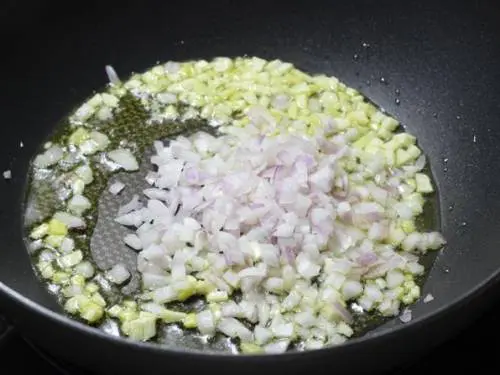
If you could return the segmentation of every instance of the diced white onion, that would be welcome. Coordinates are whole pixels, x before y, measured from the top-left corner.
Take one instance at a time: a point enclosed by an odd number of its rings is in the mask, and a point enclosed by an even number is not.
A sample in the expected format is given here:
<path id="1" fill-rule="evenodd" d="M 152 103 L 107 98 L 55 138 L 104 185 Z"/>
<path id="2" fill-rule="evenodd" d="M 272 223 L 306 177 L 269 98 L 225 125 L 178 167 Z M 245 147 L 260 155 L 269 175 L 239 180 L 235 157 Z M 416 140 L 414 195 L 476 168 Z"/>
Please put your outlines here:
<path id="1" fill-rule="evenodd" d="M 106 65 L 105 68 L 106 73 L 109 81 L 110 81 L 111 84 L 116 85 L 120 85 L 121 83 L 121 82 L 115 70 L 114 69 L 111 65 Z"/>
<path id="2" fill-rule="evenodd" d="M 108 279 L 112 282 L 116 284 L 121 284 L 123 283 L 130 278 L 130 273 L 127 269 L 125 265 L 121 264 L 116 264 L 116 265 L 111 268 L 111 269 L 107 271 L 106 275 Z"/>
<path id="3" fill-rule="evenodd" d="M 139 165 L 135 157 L 130 150 L 126 149 L 116 149 L 108 152 L 108 157 L 114 162 L 127 171 L 135 171 L 139 169 Z"/>
<path id="4" fill-rule="evenodd" d="M 114 184 L 113 182 L 109 188 L 109 192 L 114 195 L 118 195 L 125 187 L 125 186 L 126 185 L 119 181 L 115 181 Z"/>
<path id="5" fill-rule="evenodd" d="M 86 226 L 85 221 L 81 218 L 66 212 L 59 211 L 54 214 L 54 219 L 55 219 L 63 223 L 69 228 L 85 228 Z"/>
<path id="6" fill-rule="evenodd" d="M 86 278 L 91 278 L 94 274 L 94 268 L 90 262 L 88 261 L 83 261 L 75 266 L 75 272 L 80 275 Z"/>

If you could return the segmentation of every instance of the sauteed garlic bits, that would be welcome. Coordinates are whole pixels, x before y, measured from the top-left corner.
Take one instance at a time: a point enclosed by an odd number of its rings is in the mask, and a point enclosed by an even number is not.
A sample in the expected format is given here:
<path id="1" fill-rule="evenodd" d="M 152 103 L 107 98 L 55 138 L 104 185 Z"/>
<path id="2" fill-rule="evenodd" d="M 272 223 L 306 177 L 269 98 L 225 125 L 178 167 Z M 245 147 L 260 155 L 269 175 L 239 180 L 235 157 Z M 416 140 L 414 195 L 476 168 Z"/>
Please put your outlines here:
<path id="1" fill-rule="evenodd" d="M 219 333 L 235 339 L 242 353 L 279 353 L 291 348 L 310 349 L 342 343 L 352 335 L 356 317 L 349 305 L 356 304 L 357 310 L 394 317 L 421 296 L 415 277 L 425 272 L 418 257 L 429 250 L 440 249 L 445 242 L 441 234 L 419 228 L 416 221 L 422 213 L 426 195 L 434 192 L 432 181 L 424 169 L 426 161 L 413 136 L 401 130 L 397 121 L 368 102 L 361 94 L 333 77 L 306 74 L 283 60 L 267 61 L 256 57 L 231 59 L 220 57 L 210 61 L 168 62 L 122 82 L 112 67 L 105 67 L 111 83 L 106 91 L 85 102 L 69 117 L 70 134 L 50 144 L 34 160 L 34 175 L 46 174 L 60 187 L 57 208 L 33 226 L 30 235 L 37 257 L 36 267 L 41 277 L 56 285 L 67 312 L 94 324 L 108 316 L 119 321 L 122 334 L 137 340 L 151 340 L 157 333 L 157 324 L 177 324 L 211 337 Z M 98 282 L 104 278 L 118 286 L 129 281 L 132 270 L 119 263 L 103 274 L 92 266 L 88 241 L 82 240 L 82 233 L 95 225 L 96 193 L 103 191 L 107 178 L 120 169 L 133 173 L 140 168 L 140 152 L 149 147 L 155 148 L 150 160 L 154 167 L 145 178 L 146 189 L 118 211 L 112 219 L 131 229 L 122 241 L 139 253 L 137 267 L 143 288 L 133 298 L 109 299 Z M 192 298 L 203 299 L 202 307 L 192 311 L 179 310 L 172 305 Z M 126 185 L 115 181 L 108 190 L 118 196 Z M 197 122 L 217 129 L 217 134 L 193 127 Z"/>

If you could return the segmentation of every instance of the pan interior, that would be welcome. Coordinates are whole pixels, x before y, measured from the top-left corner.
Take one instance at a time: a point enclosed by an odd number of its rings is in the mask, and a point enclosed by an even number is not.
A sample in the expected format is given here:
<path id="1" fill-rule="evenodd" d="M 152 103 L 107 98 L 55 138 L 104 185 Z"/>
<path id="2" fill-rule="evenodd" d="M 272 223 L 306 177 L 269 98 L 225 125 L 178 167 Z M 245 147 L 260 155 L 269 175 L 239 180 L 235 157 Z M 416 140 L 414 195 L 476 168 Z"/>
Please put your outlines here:
<path id="1" fill-rule="evenodd" d="M 79 235 L 77 244 L 89 249 L 94 264 L 101 272 L 108 270 L 116 264 L 125 264 L 133 276 L 123 287 L 112 286 L 101 274 L 96 277 L 111 302 L 120 302 L 123 297 L 133 297 L 140 287 L 140 277 L 136 270 L 138 253 L 123 243 L 123 237 L 131 231 L 113 220 L 117 215 L 119 208 L 128 202 L 136 195 L 142 196 L 142 191 L 147 188 L 146 175 L 153 167 L 149 160 L 153 153 L 152 141 L 162 137 L 165 143 L 178 135 L 188 136 L 199 130 L 207 131 L 216 135 L 215 129 L 202 120 L 168 124 L 160 129 L 170 129 L 160 131 L 154 127 L 144 130 L 130 130 L 140 128 L 136 124 L 143 120 L 139 112 L 134 112 L 139 102 L 131 96 L 125 96 L 124 101 L 124 110 L 118 113 L 119 118 L 115 119 L 109 129 L 105 127 L 103 131 L 108 131 L 112 134 L 123 132 L 126 136 L 112 138 L 112 144 L 123 145 L 125 141 L 140 153 L 140 170 L 134 173 L 120 172 L 110 174 L 103 170 L 97 169 L 89 191 L 85 194 L 91 199 L 93 207 L 86 217 L 90 220 L 90 224 L 84 232 Z M 26 228 L 32 228 L 33 224 L 49 217 L 67 193 L 60 189 L 59 176 L 37 171 L 33 173 L 27 190 L 26 213 L 24 217 Z M 168 347 L 182 346 L 194 350 L 236 351 L 233 341 L 218 335 L 208 341 L 204 336 L 189 330 L 183 330 L 177 325 L 165 325 L 154 340 Z M 418 218 L 417 229 L 423 231 L 439 231 L 440 227 L 438 192 L 426 197 L 423 215 Z M 378 315 L 368 314 L 356 314 L 356 307 L 353 303 L 349 309 L 359 317 L 355 325 L 355 336 L 362 336 L 390 319 Z M 65 142 L 69 133 L 67 121 L 63 121 L 45 142 Z M 201 299 L 193 298 L 184 303 L 176 304 L 176 308 L 182 311 L 200 311 L 206 306 Z M 121 335 L 115 320 L 106 319 L 99 327 L 110 334 Z M 430 270 L 437 252 L 430 252 L 423 257 L 422 262 L 426 268 L 426 274 Z M 127 187 L 124 192 L 118 195 L 110 193 L 109 189 L 115 181 L 120 181 Z M 61 288 L 55 284 L 48 284 L 48 289 L 58 297 Z M 426 275 L 418 277 L 419 284 L 423 285 Z M 425 172 L 432 175 L 428 165 Z M 130 125 L 126 121 L 133 121 Z"/>

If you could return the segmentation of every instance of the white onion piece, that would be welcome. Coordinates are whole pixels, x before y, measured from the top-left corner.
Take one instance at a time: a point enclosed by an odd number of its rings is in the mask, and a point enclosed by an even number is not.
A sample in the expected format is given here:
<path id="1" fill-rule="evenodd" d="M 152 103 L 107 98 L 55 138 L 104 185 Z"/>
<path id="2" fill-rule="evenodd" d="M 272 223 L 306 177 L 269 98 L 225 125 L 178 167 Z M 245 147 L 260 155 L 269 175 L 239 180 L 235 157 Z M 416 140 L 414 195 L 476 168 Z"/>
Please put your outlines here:
<path id="1" fill-rule="evenodd" d="M 152 296 L 154 301 L 159 304 L 170 302 L 176 299 L 177 297 L 177 292 L 169 285 L 166 286 L 158 289 L 157 289 L 153 292 L 153 296 Z"/>
<path id="2" fill-rule="evenodd" d="M 197 314 L 197 327 L 202 334 L 207 335 L 213 335 L 215 331 L 215 324 L 212 312 L 208 310 L 206 310 Z"/>
<path id="3" fill-rule="evenodd" d="M 258 314 L 257 308 L 254 303 L 247 301 L 244 300 L 240 302 L 239 307 L 241 311 L 241 316 L 246 319 L 250 322 L 252 323 L 256 323 L 257 322 Z"/>
<path id="4" fill-rule="evenodd" d="M 68 205 L 68 209 L 72 212 L 78 215 L 81 215 L 86 211 L 91 208 L 91 203 L 89 199 L 81 195 L 75 195 L 69 200 Z"/>
<path id="5" fill-rule="evenodd" d="M 135 250 L 141 250 L 143 247 L 142 241 L 140 239 L 137 235 L 133 234 L 127 234 L 124 238 L 124 242 L 129 246 Z"/>
<path id="6" fill-rule="evenodd" d="M 144 195 L 146 195 L 149 199 L 153 199 L 165 201 L 168 201 L 170 196 L 168 192 L 164 190 L 155 188 L 150 188 L 143 190 Z"/>
<path id="7" fill-rule="evenodd" d="M 425 167 L 426 163 L 426 159 L 425 155 L 420 155 L 418 159 L 416 161 L 414 165 L 415 169 L 418 171 L 420 171 Z"/>
<path id="8" fill-rule="evenodd" d="M 116 284 L 121 284 L 123 283 L 131 277 L 130 273 L 127 269 L 125 265 L 121 264 L 116 264 L 116 265 L 106 272 L 106 277 L 112 282 Z"/>
<path id="9" fill-rule="evenodd" d="M 139 169 L 139 165 L 135 157 L 130 150 L 126 149 L 118 149 L 110 151 L 107 155 L 110 159 L 117 164 L 122 168 L 127 171 L 135 171 Z"/>
<path id="10" fill-rule="evenodd" d="M 94 274 L 94 268 L 91 263 L 87 261 L 83 261 L 75 266 L 75 272 L 80 275 L 86 278 L 91 278 Z"/>
<path id="11" fill-rule="evenodd" d="M 401 285 L 405 280 L 404 274 L 401 272 L 397 270 L 392 270 L 388 272 L 386 277 L 387 283 L 388 288 L 392 289 L 397 287 Z"/>
<path id="12" fill-rule="evenodd" d="M 125 187 L 125 186 L 126 185 L 119 181 L 115 181 L 114 184 L 113 182 L 109 188 L 109 192 L 114 195 L 118 195 Z"/>
<path id="13" fill-rule="evenodd" d="M 275 337 L 280 338 L 289 338 L 293 335 L 294 329 L 293 324 L 291 323 L 283 323 L 285 324 L 280 324 L 272 326 L 271 325 L 271 329 Z"/>
<path id="14" fill-rule="evenodd" d="M 136 227 L 140 226 L 143 222 L 142 214 L 138 211 L 134 211 L 127 214 L 122 215 L 116 218 L 115 221 L 123 225 L 128 226 L 136 226 Z"/>
<path id="15" fill-rule="evenodd" d="M 36 156 L 33 162 L 34 166 L 38 168 L 46 168 L 55 164 L 62 159 L 64 155 L 64 151 L 60 147 L 56 146 L 52 146 L 43 153 Z"/>
<path id="16" fill-rule="evenodd" d="M 157 98 L 161 103 L 166 104 L 173 104 L 177 102 L 177 96 L 174 94 L 164 92 L 166 93 L 159 93 L 157 96 Z"/>
<path id="17" fill-rule="evenodd" d="M 252 332 L 236 319 L 232 318 L 222 318 L 219 323 L 217 327 L 219 331 L 230 337 L 236 338 L 236 337 L 240 338 L 244 342 L 250 342 L 253 340 L 253 336 Z"/>
<path id="18" fill-rule="evenodd" d="M 64 289 L 63 294 L 66 296 L 64 297 L 69 297 L 78 296 L 84 294 L 82 286 L 78 285 L 69 285 Z"/>
<path id="19" fill-rule="evenodd" d="M 302 253 L 298 255 L 296 260 L 297 268 L 298 273 L 302 275 L 305 279 L 310 279 L 318 275 L 320 271 L 321 267 L 318 265 L 312 262 L 310 258 L 306 255 L 306 254 Z"/>
<path id="20" fill-rule="evenodd" d="M 164 66 L 165 72 L 169 74 L 175 74 L 179 71 L 181 67 L 179 63 L 177 62 L 170 61 L 164 64 Z"/>
<path id="21" fill-rule="evenodd" d="M 143 272 L 142 277 L 143 288 L 151 290 L 156 289 L 158 289 L 168 285 L 171 280 L 168 277 L 151 273 Z"/>
<path id="22" fill-rule="evenodd" d="M 149 312 L 156 315 L 161 316 L 162 312 L 163 314 L 165 310 L 165 308 L 159 304 L 153 303 L 145 303 L 141 305 L 141 309 L 144 311 Z"/>
<path id="23" fill-rule="evenodd" d="M 367 252 L 362 254 L 357 258 L 358 265 L 359 264 L 362 266 L 369 266 L 375 263 L 378 259 L 377 255 L 375 253 L 371 252 Z"/>
<path id="24" fill-rule="evenodd" d="M 300 312 L 295 315 L 295 321 L 300 325 L 305 328 L 313 327 L 316 323 L 316 319 L 313 312 L 311 310 L 307 310 L 307 311 Z"/>
<path id="25" fill-rule="evenodd" d="M 81 218 L 74 215 L 72 215 L 66 212 L 59 211 L 54 214 L 54 219 L 55 219 L 63 223 L 69 228 L 85 228 L 86 226 L 85 221 Z"/>
<path id="26" fill-rule="evenodd" d="M 40 252 L 39 257 L 40 261 L 47 262 L 49 262 L 55 259 L 56 259 L 56 255 L 53 251 L 47 250 L 43 250 L 45 251 Z"/>
<path id="27" fill-rule="evenodd" d="M 269 354 L 277 354 L 284 353 L 287 349 L 290 343 L 288 340 L 282 340 L 266 345 L 264 348 L 265 352 Z"/>
<path id="28" fill-rule="evenodd" d="M 339 302 L 337 301 L 336 300 L 333 304 L 334 307 L 336 311 L 340 314 L 342 318 L 346 323 L 350 324 L 353 322 L 353 318 L 349 311 Z"/>
<path id="29" fill-rule="evenodd" d="M 105 69 L 108 79 L 112 85 L 120 85 L 121 83 L 121 82 L 114 68 L 110 65 L 106 65 L 105 68 Z"/>
<path id="30" fill-rule="evenodd" d="M 61 242 L 59 249 L 62 253 L 67 254 L 73 251 L 75 247 L 75 244 L 73 239 L 69 237 L 65 237 Z"/>
<path id="31" fill-rule="evenodd" d="M 432 294 L 428 294 L 424 297 L 423 301 L 424 303 L 428 303 L 434 300 L 434 296 Z"/>
<path id="32" fill-rule="evenodd" d="M 289 103 L 289 99 L 287 95 L 281 94 L 279 94 L 274 97 L 272 101 L 272 105 L 275 109 L 282 110 L 288 107 Z"/>
<path id="33" fill-rule="evenodd" d="M 400 319 L 402 323 L 409 323 L 412 319 L 412 312 L 409 308 L 405 308 L 401 314 L 399 318 Z"/>
<path id="34" fill-rule="evenodd" d="M 260 326 L 256 326 L 254 330 L 254 334 L 256 343 L 260 345 L 263 345 L 267 343 L 271 340 L 273 336 L 272 332 L 268 329 Z"/>
<path id="35" fill-rule="evenodd" d="M 131 212 L 141 208 L 142 205 L 139 200 L 139 196 L 138 195 L 134 195 L 130 201 L 126 204 L 120 207 L 118 213 L 119 216 L 124 215 Z"/>
<path id="36" fill-rule="evenodd" d="M 240 316 L 241 312 L 241 307 L 233 301 L 228 301 L 222 305 L 221 312 L 223 317 L 236 317 Z"/>
<path id="37" fill-rule="evenodd" d="M 350 280 L 345 282 L 342 288 L 342 292 L 346 299 L 350 299 L 360 296 L 363 291 L 363 286 L 358 281 L 354 281 Z"/>

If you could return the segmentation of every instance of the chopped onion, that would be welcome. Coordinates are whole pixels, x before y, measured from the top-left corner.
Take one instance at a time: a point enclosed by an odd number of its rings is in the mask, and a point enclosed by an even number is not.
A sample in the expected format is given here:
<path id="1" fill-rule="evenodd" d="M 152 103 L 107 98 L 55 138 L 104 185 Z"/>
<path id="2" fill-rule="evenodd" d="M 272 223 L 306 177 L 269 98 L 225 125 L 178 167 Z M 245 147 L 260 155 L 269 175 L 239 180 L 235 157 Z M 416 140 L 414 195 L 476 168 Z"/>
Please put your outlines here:
<path id="1" fill-rule="evenodd" d="M 93 180 L 93 173 L 91 168 L 87 165 L 83 165 L 77 168 L 76 167 L 75 173 L 84 183 L 85 184 L 90 184 Z"/>
<path id="2" fill-rule="evenodd" d="M 181 65 L 177 62 L 170 61 L 165 64 L 164 65 L 165 72 L 169 74 L 174 74 L 178 73 L 181 67 Z"/>
<path id="3" fill-rule="evenodd" d="M 207 310 L 206 310 L 197 314 L 197 327 L 200 331 L 202 334 L 209 335 L 213 335 L 215 331 L 215 324 L 213 316 L 211 311 Z"/>
<path id="4" fill-rule="evenodd" d="M 344 321 L 350 324 L 353 322 L 353 318 L 349 311 L 339 302 L 337 301 L 336 300 L 333 304 L 335 310 L 337 311 Z"/>
<path id="5" fill-rule="evenodd" d="M 428 294 L 424 297 L 423 301 L 424 303 L 428 303 L 434 300 L 434 296 L 432 294 Z"/>
<path id="6" fill-rule="evenodd" d="M 108 152 L 108 157 L 114 162 L 127 171 L 135 171 L 139 169 L 139 165 L 136 159 L 130 150 L 126 149 L 117 149 L 112 151 Z"/>
<path id="7" fill-rule="evenodd" d="M 278 354 L 283 353 L 287 350 L 290 343 L 288 340 L 280 340 L 282 341 L 277 341 L 269 344 L 264 347 L 265 352 L 269 354 Z"/>
<path id="8" fill-rule="evenodd" d="M 126 185 L 119 181 L 115 181 L 109 188 L 109 192 L 114 195 L 118 195 L 125 187 L 125 186 Z"/>
<path id="9" fill-rule="evenodd" d="M 85 197 L 81 195 L 75 195 L 69 200 L 68 205 L 68 209 L 72 212 L 80 216 L 86 211 L 90 209 L 91 207 L 91 202 Z"/>
<path id="10" fill-rule="evenodd" d="M 230 337 L 236 338 L 236 337 L 240 338 L 244 342 L 249 342 L 253 341 L 253 336 L 252 332 L 236 319 L 232 318 L 222 318 L 218 324 L 217 328 L 224 334 Z"/>
<path id="11" fill-rule="evenodd" d="M 418 259 L 407 256 L 443 246 L 445 241 L 438 232 L 422 233 L 415 231 L 415 218 L 423 209 L 423 194 L 433 192 L 430 179 L 420 171 L 426 164 L 414 137 L 406 133 L 393 134 L 398 122 L 364 102 L 357 91 L 345 87 L 329 76 L 308 77 L 288 64 L 277 60 L 217 58 L 212 62 L 166 63 L 132 79 L 125 84 L 151 111 L 151 121 L 179 116 L 174 104 L 181 102 L 191 105 L 182 118 L 202 117 L 219 130 L 218 137 L 202 132 L 154 143 L 154 154 L 150 159 L 155 169 L 144 178 L 150 186 L 142 192 L 147 200 L 143 206 L 137 195 L 120 209 L 115 220 L 135 231 L 126 235 L 123 241 L 138 252 L 137 263 L 145 293 L 144 297 L 159 305 L 201 295 L 211 308 L 182 316 L 183 325 L 210 336 L 218 332 L 242 340 L 246 349 L 277 353 L 286 351 L 291 340 L 298 338 L 311 348 L 342 343 L 354 333 L 349 325 L 353 319 L 346 306 L 349 300 L 366 311 L 375 310 L 386 316 L 397 316 L 401 302 L 407 305 L 419 298 L 420 291 L 411 278 L 423 271 Z M 116 96 L 94 98 L 81 119 L 89 114 L 112 116 Z M 108 158 L 126 170 L 138 170 L 139 164 L 131 152 L 124 148 L 107 152 Z M 231 122 L 230 114 L 236 111 L 246 115 Z M 256 325 L 250 330 L 238 319 L 244 319 Z M 235 291 L 241 292 L 241 301 L 230 300 Z M 342 107 L 342 117 L 332 118 L 328 113 L 335 113 Z M 216 92 L 221 97 L 214 103 L 211 92 Z M 207 75 L 201 82 L 193 74 Z M 272 88 L 269 81 L 283 84 Z M 115 186 L 116 195 L 124 188 Z"/>
<path id="12" fill-rule="evenodd" d="M 70 214 L 66 212 L 59 211 L 54 214 L 54 219 L 55 219 L 63 223 L 69 228 L 85 228 L 86 226 L 85 221 L 81 218 Z"/>
<path id="13" fill-rule="evenodd" d="M 56 146 L 51 146 L 53 147 L 48 148 L 45 152 L 36 156 L 33 162 L 36 168 L 46 168 L 55 164 L 62 159 L 64 155 L 64 151 L 60 147 Z"/>
<path id="14" fill-rule="evenodd" d="M 375 253 L 371 252 L 367 252 L 362 254 L 357 258 L 357 262 L 362 266 L 367 266 L 371 265 L 377 261 L 378 259 L 377 255 Z"/>
<path id="15" fill-rule="evenodd" d="M 83 261 L 75 266 L 75 272 L 85 278 L 91 278 L 94 274 L 94 268 L 91 263 L 87 261 Z"/>
<path id="16" fill-rule="evenodd" d="M 131 212 L 136 210 L 142 207 L 142 205 L 139 200 L 139 196 L 138 195 L 134 195 L 130 201 L 126 204 L 120 207 L 119 212 L 118 210 L 118 215 L 124 215 Z"/>
<path id="17" fill-rule="evenodd" d="M 116 72 L 112 66 L 111 65 L 107 65 L 106 64 L 105 69 L 108 79 L 112 85 L 120 85 L 121 83 L 121 82 Z"/>
<path id="18" fill-rule="evenodd" d="M 131 277 L 130 273 L 127 269 L 125 265 L 121 264 L 115 264 L 111 269 L 107 271 L 106 276 L 110 281 L 116 284 L 121 284 L 123 283 Z"/>
<path id="19" fill-rule="evenodd" d="M 403 323 L 409 323 L 412 319 L 412 312 L 410 309 L 406 308 L 406 310 L 405 308 L 399 318 Z"/>
<path id="20" fill-rule="evenodd" d="M 357 281 L 352 281 L 350 280 L 345 282 L 342 288 L 342 293 L 346 299 L 347 300 L 357 297 L 363 292 L 363 286 Z"/>
<path id="21" fill-rule="evenodd" d="M 124 242 L 129 246 L 135 250 L 141 250 L 143 247 L 141 239 L 136 235 L 134 234 L 127 234 L 124 238 Z"/>
<path id="22" fill-rule="evenodd" d="M 75 247 L 75 244 L 73 239 L 69 237 L 64 237 L 66 238 L 63 238 L 59 247 L 59 250 L 63 253 L 69 253 L 73 251 Z"/>
<path id="23" fill-rule="evenodd" d="M 268 329 L 260 326 L 256 326 L 254 330 L 255 339 L 256 343 L 260 345 L 264 345 L 265 344 L 271 340 L 273 336 L 272 332 Z"/>

